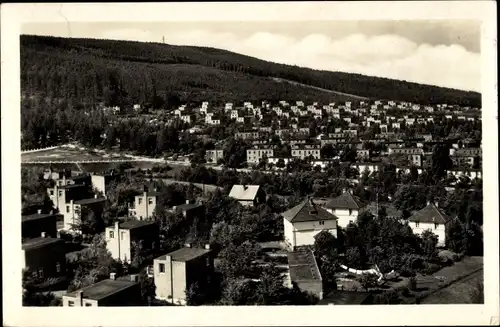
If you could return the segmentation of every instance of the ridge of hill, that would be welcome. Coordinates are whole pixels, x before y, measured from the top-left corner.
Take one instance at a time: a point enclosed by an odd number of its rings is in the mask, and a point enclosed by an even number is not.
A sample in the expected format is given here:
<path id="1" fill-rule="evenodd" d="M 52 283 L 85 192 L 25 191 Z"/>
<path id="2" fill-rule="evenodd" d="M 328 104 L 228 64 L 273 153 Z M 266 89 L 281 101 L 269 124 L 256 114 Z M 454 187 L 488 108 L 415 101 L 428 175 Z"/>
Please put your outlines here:
<path id="1" fill-rule="evenodd" d="M 227 101 L 293 100 L 314 101 L 334 101 L 355 100 L 361 98 L 400 100 L 424 104 L 444 103 L 480 107 L 481 103 L 481 93 L 472 92 L 350 73 L 324 71 L 274 63 L 220 49 L 191 46 L 177 46 L 159 43 L 21 35 L 21 82 L 23 94 L 42 94 L 47 97 L 69 99 L 85 105 L 103 100 L 111 105 L 142 103 L 168 104 L 174 106 L 179 102 L 190 102 L 211 101 L 217 103 Z"/>

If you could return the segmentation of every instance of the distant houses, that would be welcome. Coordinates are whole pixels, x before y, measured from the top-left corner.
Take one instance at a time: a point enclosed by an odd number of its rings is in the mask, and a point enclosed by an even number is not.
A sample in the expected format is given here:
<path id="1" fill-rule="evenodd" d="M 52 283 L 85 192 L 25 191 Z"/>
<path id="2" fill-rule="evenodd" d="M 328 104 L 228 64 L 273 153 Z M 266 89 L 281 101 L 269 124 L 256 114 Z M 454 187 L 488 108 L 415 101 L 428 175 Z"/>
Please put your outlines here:
<path id="1" fill-rule="evenodd" d="M 247 206 L 255 206 L 259 204 L 264 203 L 266 199 L 266 195 L 262 188 L 258 185 L 233 185 L 233 186 L 228 196 L 237 200 L 241 205 Z"/>

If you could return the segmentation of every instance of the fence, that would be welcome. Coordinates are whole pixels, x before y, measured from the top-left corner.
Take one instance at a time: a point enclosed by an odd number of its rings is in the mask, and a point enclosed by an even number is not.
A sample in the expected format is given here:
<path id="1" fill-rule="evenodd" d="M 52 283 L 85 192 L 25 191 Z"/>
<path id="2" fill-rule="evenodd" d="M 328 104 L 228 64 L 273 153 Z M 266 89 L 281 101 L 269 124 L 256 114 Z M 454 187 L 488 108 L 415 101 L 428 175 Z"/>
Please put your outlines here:
<path id="1" fill-rule="evenodd" d="M 21 151 L 21 154 L 37 152 L 49 150 L 55 149 L 61 146 L 50 146 L 52 147 L 39 148 Z"/>

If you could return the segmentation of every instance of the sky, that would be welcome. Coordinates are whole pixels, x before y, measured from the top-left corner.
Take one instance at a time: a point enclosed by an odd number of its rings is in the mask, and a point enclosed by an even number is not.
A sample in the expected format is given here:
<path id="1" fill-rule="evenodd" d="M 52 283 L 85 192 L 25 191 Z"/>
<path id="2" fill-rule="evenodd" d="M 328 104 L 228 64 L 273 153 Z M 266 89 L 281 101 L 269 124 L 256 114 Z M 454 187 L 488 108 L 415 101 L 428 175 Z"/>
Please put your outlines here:
<path id="1" fill-rule="evenodd" d="M 49 35 L 68 37 L 83 37 L 153 42 L 162 42 L 163 36 L 167 44 L 206 46 L 224 49 L 270 61 L 324 70 L 348 72 L 410 81 L 420 83 L 480 92 L 481 79 L 480 40 L 480 22 L 470 20 L 427 20 L 379 21 L 345 21 L 267 22 L 263 21 L 205 22 L 185 22 L 73 23 L 69 24 L 57 23 L 47 23 L 25 24 L 22 29 L 23 34 Z"/>

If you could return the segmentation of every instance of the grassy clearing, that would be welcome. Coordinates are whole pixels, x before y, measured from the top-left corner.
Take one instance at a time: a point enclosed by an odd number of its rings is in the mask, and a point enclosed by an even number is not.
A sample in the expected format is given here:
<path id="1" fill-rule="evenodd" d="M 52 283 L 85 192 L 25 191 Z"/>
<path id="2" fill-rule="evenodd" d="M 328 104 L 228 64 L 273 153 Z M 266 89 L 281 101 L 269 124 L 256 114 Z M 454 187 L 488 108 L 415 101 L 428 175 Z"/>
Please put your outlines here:
<path id="1" fill-rule="evenodd" d="M 475 299 L 479 283 L 483 282 L 484 278 L 483 271 L 479 271 L 455 283 L 436 292 L 422 300 L 421 304 L 467 304 L 478 303 Z M 484 299 L 483 299 L 481 303 L 484 303 Z"/>

